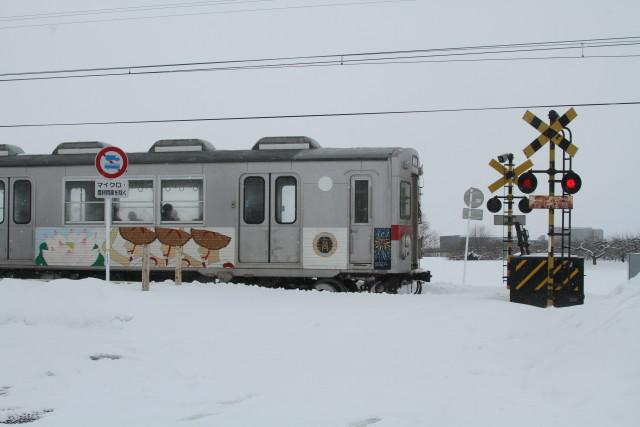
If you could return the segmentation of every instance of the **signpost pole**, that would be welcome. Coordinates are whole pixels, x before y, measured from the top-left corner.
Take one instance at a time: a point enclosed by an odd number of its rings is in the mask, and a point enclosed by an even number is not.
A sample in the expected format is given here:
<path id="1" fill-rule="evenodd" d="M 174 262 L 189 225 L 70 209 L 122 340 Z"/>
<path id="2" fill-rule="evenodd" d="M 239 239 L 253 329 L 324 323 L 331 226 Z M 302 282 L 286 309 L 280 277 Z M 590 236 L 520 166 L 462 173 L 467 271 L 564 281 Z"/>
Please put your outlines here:
<path id="1" fill-rule="evenodd" d="M 466 273 L 468 257 L 469 233 L 470 235 L 470 216 L 471 218 L 470 214 L 467 219 L 467 223 L 466 238 L 464 256 L 464 263 L 463 272 L 462 285 L 464 286 L 466 282 Z"/>
<path id="2" fill-rule="evenodd" d="M 464 286 L 466 282 L 466 273 L 468 256 L 468 252 L 470 228 L 470 223 L 471 219 L 478 220 L 482 220 L 482 210 L 477 208 L 482 205 L 484 198 L 483 194 L 478 188 L 471 187 L 464 193 L 464 201 L 468 208 L 463 208 L 463 219 L 466 215 L 467 222 L 467 226 L 465 246 L 464 257 L 464 262 L 462 284 Z"/>
<path id="3" fill-rule="evenodd" d="M 111 227 L 112 199 L 109 197 L 104 199 L 105 201 L 104 205 L 105 207 L 104 219 L 105 223 L 105 279 L 108 283 L 110 280 L 110 241 Z"/>
<path id="4" fill-rule="evenodd" d="M 105 268 L 105 281 L 110 282 L 110 261 L 111 239 L 112 201 L 112 197 L 126 198 L 128 190 L 128 182 L 115 181 L 126 172 L 128 164 L 128 159 L 124 151 L 117 147 L 109 146 L 99 151 L 95 158 L 94 162 L 97 172 L 109 181 L 106 185 L 100 181 L 95 181 L 95 198 L 104 198 L 105 248 L 104 260 Z"/>

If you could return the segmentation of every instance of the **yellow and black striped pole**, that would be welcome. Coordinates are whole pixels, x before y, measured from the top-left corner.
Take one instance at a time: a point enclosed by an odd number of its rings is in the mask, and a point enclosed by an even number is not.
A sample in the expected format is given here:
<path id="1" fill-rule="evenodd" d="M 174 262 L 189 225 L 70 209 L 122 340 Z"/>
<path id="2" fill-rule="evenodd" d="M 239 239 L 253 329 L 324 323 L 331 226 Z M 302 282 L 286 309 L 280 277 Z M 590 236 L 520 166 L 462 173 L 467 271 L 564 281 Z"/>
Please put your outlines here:
<path id="1" fill-rule="evenodd" d="M 550 206 L 548 214 L 549 227 L 548 232 L 549 240 L 547 266 L 547 306 L 553 306 L 554 284 L 554 236 L 555 232 L 554 227 L 554 208 Z M 549 176 L 549 193 L 550 199 L 553 199 L 555 192 L 555 144 L 550 142 L 549 161 L 549 168 L 548 172 Z M 548 113 L 551 126 L 557 121 L 558 117 L 557 113 L 552 110 Z"/>
<path id="2" fill-rule="evenodd" d="M 511 273 L 509 268 L 512 255 L 512 248 L 513 244 L 512 239 L 512 229 L 513 207 L 513 186 L 514 168 L 513 155 L 510 155 L 507 167 L 507 176 L 512 178 L 508 180 L 507 189 L 507 237 L 506 245 L 507 251 L 507 269 L 506 273 L 507 277 L 507 289 L 509 286 L 509 277 Z"/>
<path id="3" fill-rule="evenodd" d="M 507 262 L 511 262 L 510 261 L 512 254 L 512 240 L 513 198 L 513 185 L 514 169 L 513 156 L 511 155 L 508 162 L 507 167 L 507 176 L 511 178 L 508 182 L 507 187 L 507 219 L 508 223 L 507 228 L 507 240 L 506 244 L 507 250 Z M 507 269 L 507 276 L 509 276 L 509 272 Z"/>

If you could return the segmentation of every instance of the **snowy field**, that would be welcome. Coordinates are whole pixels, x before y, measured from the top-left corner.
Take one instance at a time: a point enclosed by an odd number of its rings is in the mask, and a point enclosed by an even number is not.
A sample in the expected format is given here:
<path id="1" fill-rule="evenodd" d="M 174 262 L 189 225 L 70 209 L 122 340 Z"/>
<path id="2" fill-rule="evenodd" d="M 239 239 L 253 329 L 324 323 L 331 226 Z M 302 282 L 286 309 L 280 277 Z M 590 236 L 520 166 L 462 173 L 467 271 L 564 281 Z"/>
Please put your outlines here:
<path id="1" fill-rule="evenodd" d="M 169 282 L 152 284 L 151 292 L 141 293 L 139 283 L 108 284 L 94 279 L 44 282 L 8 279 L 0 281 L 0 422 L 41 417 L 33 426 L 338 426 L 343 427 L 390 426 L 640 426 L 640 278 L 626 281 L 626 264 L 610 263 L 587 267 L 585 306 L 542 309 L 508 302 L 508 293 L 501 283 L 501 263 L 490 261 L 470 262 L 466 286 L 461 286 L 462 262 L 428 258 L 423 263 L 435 276 L 423 295 L 341 294 L 268 289 L 238 285 L 186 284 L 178 288 Z"/>

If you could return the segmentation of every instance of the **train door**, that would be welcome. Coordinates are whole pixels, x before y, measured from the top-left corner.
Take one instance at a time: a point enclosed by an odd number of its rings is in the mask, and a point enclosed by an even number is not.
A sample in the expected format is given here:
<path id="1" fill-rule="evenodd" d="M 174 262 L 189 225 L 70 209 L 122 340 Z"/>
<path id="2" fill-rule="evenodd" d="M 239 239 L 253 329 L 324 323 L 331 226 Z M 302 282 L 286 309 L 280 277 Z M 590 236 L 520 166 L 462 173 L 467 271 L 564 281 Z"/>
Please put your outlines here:
<path id="1" fill-rule="evenodd" d="M 240 197 L 241 201 L 239 225 L 239 244 L 238 253 L 240 263 L 269 263 L 269 233 L 270 225 L 269 194 L 270 178 L 268 174 L 254 174 L 247 176 L 243 176 L 240 181 Z"/>
<path id="2" fill-rule="evenodd" d="M 299 187 L 297 177 L 285 174 L 271 174 L 271 204 L 270 251 L 269 262 L 274 263 L 298 263 L 300 260 L 300 228 L 301 220 L 299 212 Z"/>
<path id="3" fill-rule="evenodd" d="M 251 174 L 242 177 L 240 183 L 240 192 L 241 204 L 239 224 L 239 261 L 243 263 L 298 263 L 300 259 L 300 227 L 301 221 L 299 209 L 299 187 L 297 177 L 285 174 Z"/>
<path id="4" fill-rule="evenodd" d="M 373 247 L 372 243 L 373 231 L 372 204 L 372 181 L 370 176 L 366 175 L 357 175 L 351 177 L 350 214 L 350 264 L 370 265 L 372 262 L 372 257 Z"/>
<path id="5" fill-rule="evenodd" d="M 8 205 L 8 179 L 0 178 L 0 261 L 8 259 L 8 246 L 9 238 L 8 231 L 9 231 L 7 215 Z"/>
<path id="6" fill-rule="evenodd" d="M 411 223 L 412 223 L 413 234 L 411 250 L 412 264 L 412 269 L 415 269 L 419 267 L 419 260 L 421 256 L 420 252 L 421 248 L 419 238 L 419 222 L 421 214 L 420 209 L 420 195 L 418 179 L 418 175 L 412 175 L 412 190 L 411 188 L 412 205 L 411 209 L 412 215 Z"/>
<path id="7" fill-rule="evenodd" d="M 33 192 L 31 180 L 22 178 L 0 178 L 0 259 L 19 260 L 32 260 L 34 256 L 33 243 L 34 239 L 33 220 Z"/>

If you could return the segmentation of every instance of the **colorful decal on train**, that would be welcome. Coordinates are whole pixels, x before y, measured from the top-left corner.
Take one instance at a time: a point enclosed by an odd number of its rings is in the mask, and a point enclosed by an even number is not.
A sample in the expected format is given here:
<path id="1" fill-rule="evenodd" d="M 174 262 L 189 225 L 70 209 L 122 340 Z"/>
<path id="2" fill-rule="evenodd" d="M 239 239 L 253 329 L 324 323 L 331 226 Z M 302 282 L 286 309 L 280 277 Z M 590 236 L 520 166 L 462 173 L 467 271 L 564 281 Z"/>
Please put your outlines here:
<path id="1" fill-rule="evenodd" d="M 309 228 L 305 227 L 303 230 L 303 267 L 309 269 L 346 269 L 348 264 L 348 228 Z"/>
<path id="2" fill-rule="evenodd" d="M 338 246 L 338 242 L 336 237 L 332 234 L 327 232 L 323 232 L 316 235 L 313 240 L 313 249 L 316 255 L 323 257 L 328 257 L 333 256 L 336 252 Z"/>
<path id="3" fill-rule="evenodd" d="M 391 228 L 374 228 L 374 269 L 391 269 Z"/>
<path id="4" fill-rule="evenodd" d="M 212 228 L 208 227 L 199 228 L 139 227 L 115 227 L 111 229 L 111 265 L 125 267 L 141 265 L 144 245 L 149 245 L 151 265 L 157 267 L 175 267 L 177 247 L 182 247 L 182 262 L 184 267 L 204 268 L 211 267 L 221 267 L 225 264 L 233 264 L 235 252 L 234 229 L 229 227 Z M 103 229 L 76 227 L 36 228 L 36 245 L 35 264 L 41 266 L 104 267 L 105 242 Z"/>

